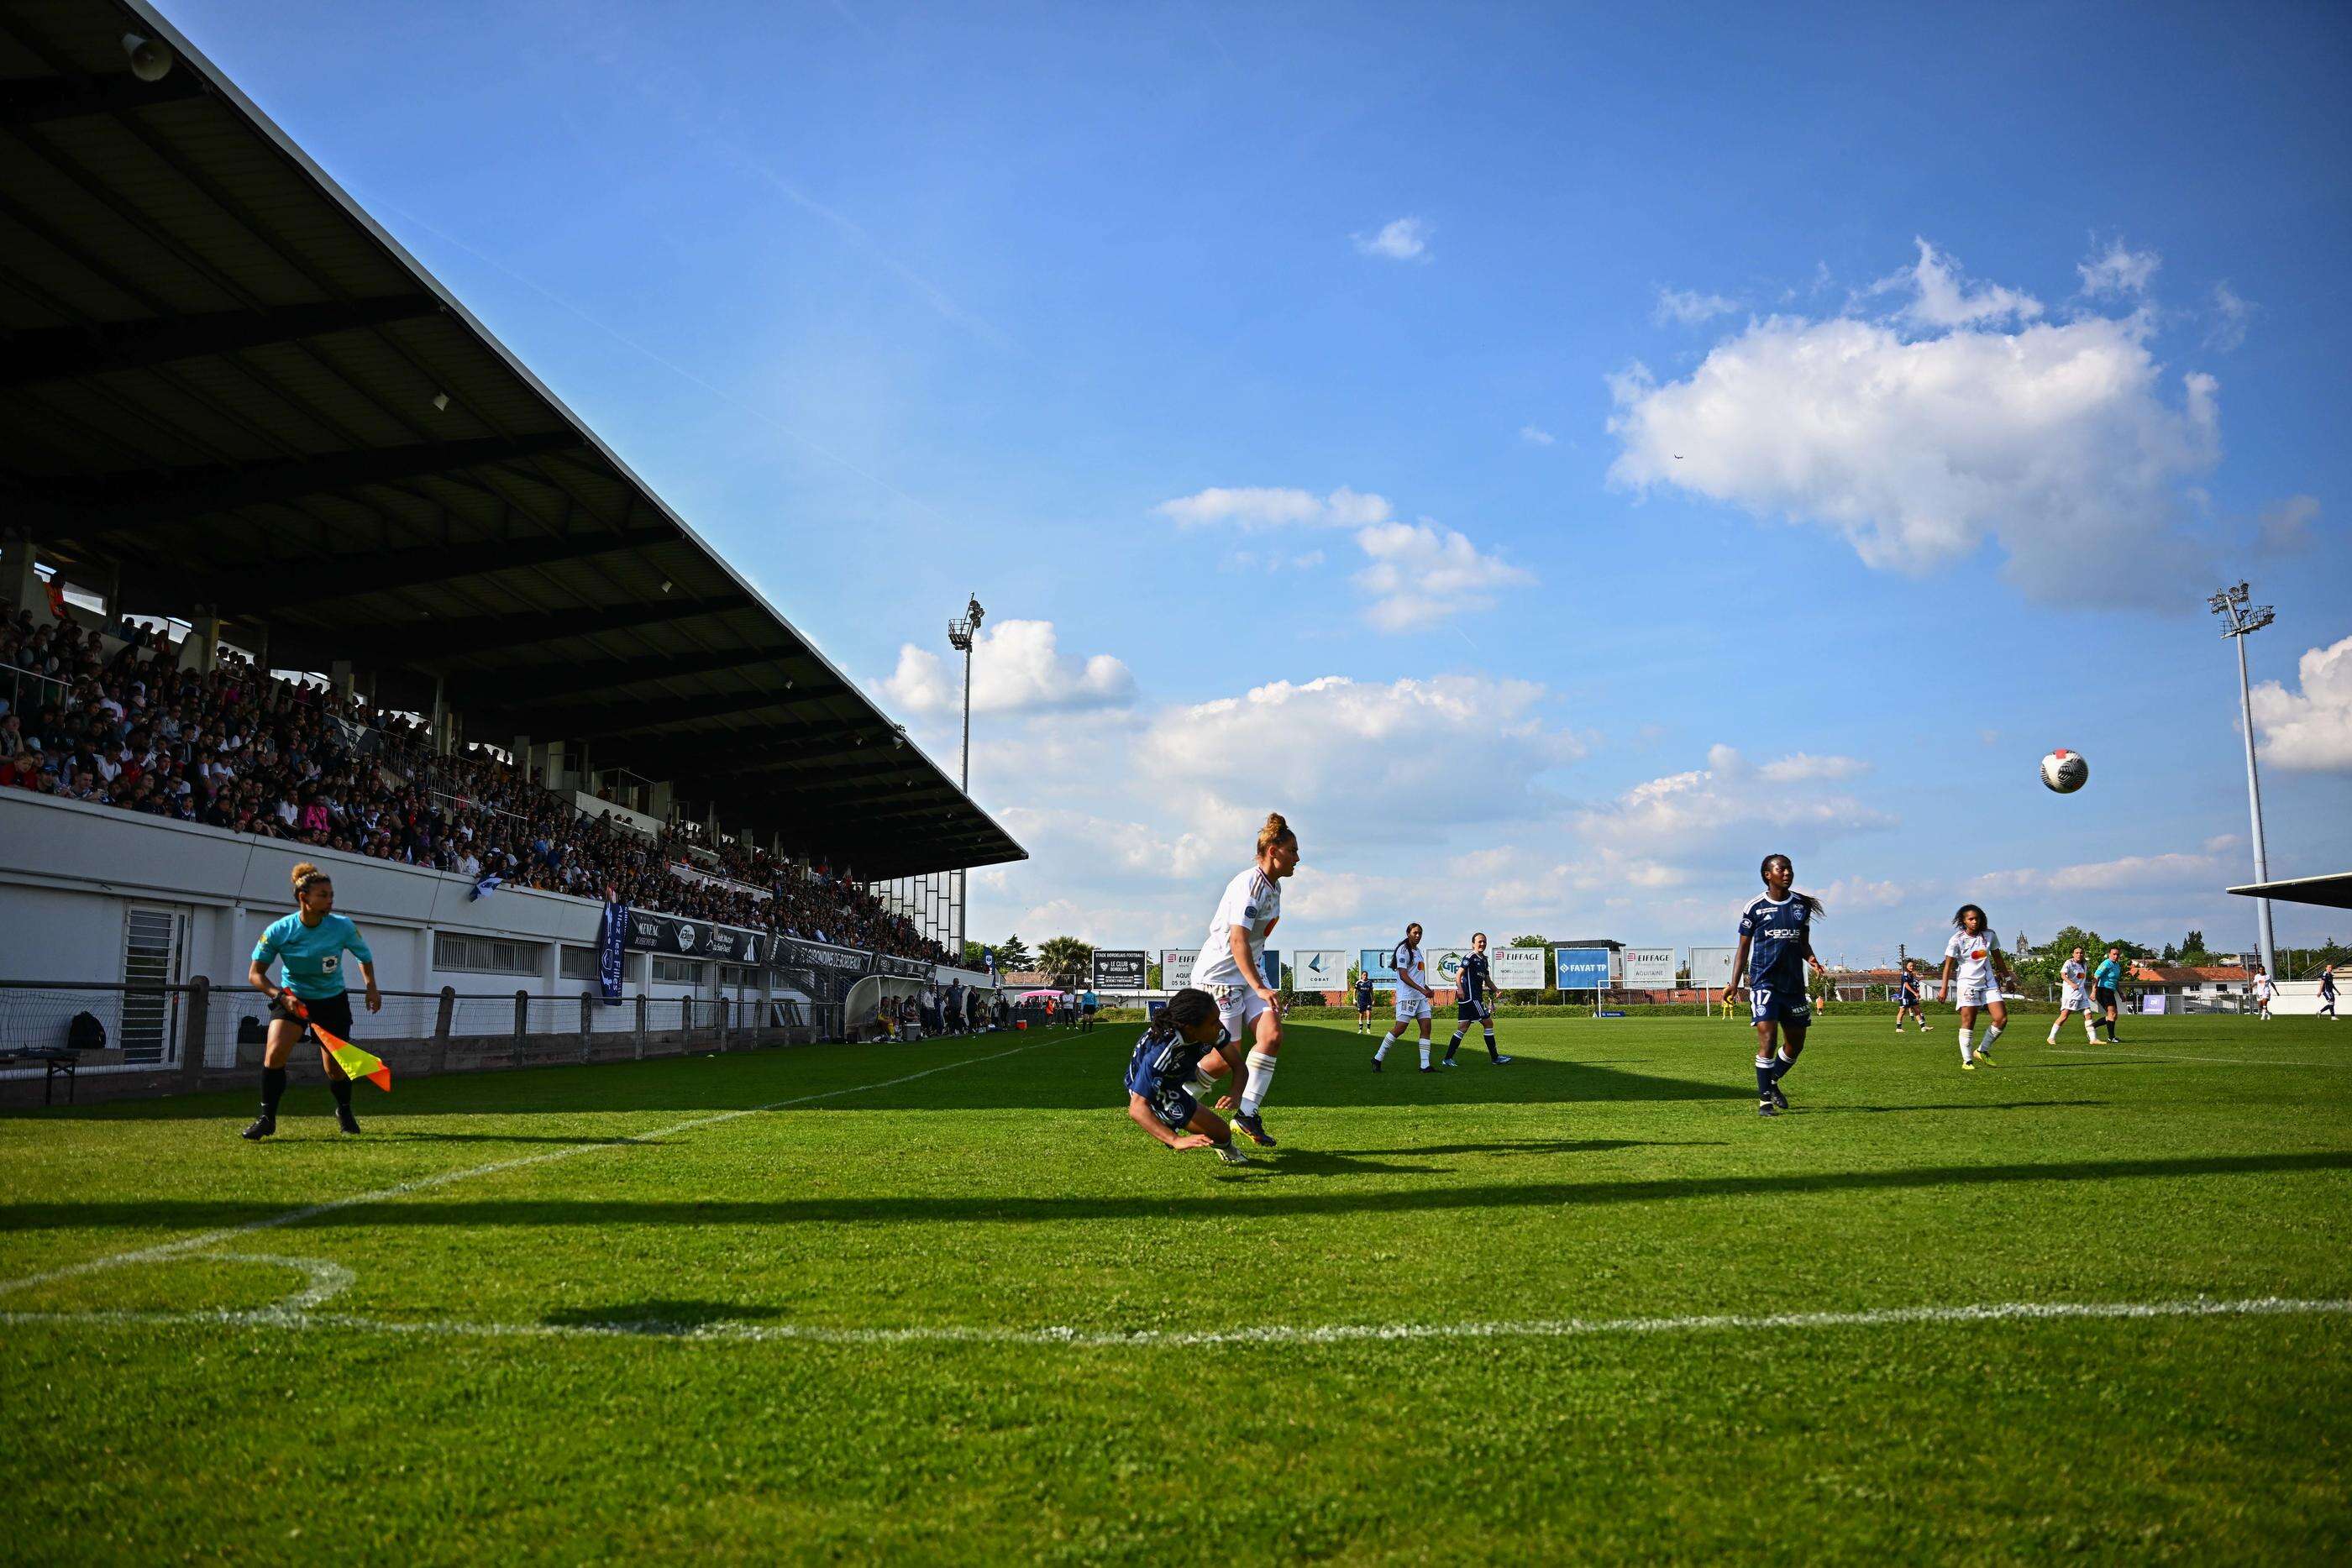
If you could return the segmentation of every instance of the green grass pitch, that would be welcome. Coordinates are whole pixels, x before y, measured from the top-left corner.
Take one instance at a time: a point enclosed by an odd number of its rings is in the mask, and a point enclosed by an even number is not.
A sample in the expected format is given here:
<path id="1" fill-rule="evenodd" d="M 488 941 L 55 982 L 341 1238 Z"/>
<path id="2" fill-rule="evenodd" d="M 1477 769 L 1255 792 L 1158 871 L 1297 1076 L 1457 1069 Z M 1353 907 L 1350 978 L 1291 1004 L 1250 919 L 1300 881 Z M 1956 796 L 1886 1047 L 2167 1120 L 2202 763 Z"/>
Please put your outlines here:
<path id="1" fill-rule="evenodd" d="M 1119 1074 L 1135 1030 L 751 1054 L 361 1086 L 364 1137 L 337 1137 L 322 1091 L 297 1090 L 274 1143 L 243 1145 L 244 1095 L 0 1117 L 0 1435 L 10 1561 L 623 1559 L 697 1552 L 728 1558 L 1119 1561 L 2000 1558 L 2343 1560 L 2352 1529 L 2352 1028 L 2231 1018 L 2128 1020 L 2120 1046 L 2043 1045 L 2046 1019 L 2020 1019 L 1990 1070 L 1959 1072 L 1948 1014 L 1925 1041 L 1874 1009 L 1827 1018 L 1787 1085 L 1794 1113 L 1759 1121 L 1743 1025 L 1688 1019 L 1502 1021 L 1512 1066 L 1490 1068 L 1474 1035 L 1457 1069 L 1422 1076 L 1406 1044 L 1375 1077 L 1352 1025 L 1294 1024 L 1265 1118 L 1283 1144 L 1244 1171 L 1160 1149 L 1125 1120 Z M 2113 1308 L 2104 1315 L 1969 1316 L 2002 1302 Z"/>

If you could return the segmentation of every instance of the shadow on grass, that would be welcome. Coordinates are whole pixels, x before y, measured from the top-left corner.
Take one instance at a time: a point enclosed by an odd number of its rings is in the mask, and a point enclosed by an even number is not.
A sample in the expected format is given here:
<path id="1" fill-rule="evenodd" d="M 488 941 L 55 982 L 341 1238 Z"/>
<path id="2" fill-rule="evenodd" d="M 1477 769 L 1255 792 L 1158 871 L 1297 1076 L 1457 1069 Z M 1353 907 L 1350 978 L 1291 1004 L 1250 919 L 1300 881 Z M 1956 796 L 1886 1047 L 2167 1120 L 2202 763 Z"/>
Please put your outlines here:
<path id="1" fill-rule="evenodd" d="M 1138 1030 L 1129 1025 L 1090 1036 L 1047 1036 L 1041 1045 L 1014 1035 L 859 1047 L 805 1047 L 583 1066 L 577 1063 L 403 1080 L 394 1101 L 373 1113 L 388 1122 L 436 1116 L 721 1112 L 820 1095 L 803 1108 L 811 1113 L 881 1110 L 1019 1111 L 1117 1109 L 1123 1103 L 1122 1073 Z M 1727 1071 L 1720 1081 L 1697 1081 L 1524 1053 L 1502 1069 L 1478 1062 L 1446 1074 L 1370 1073 L 1365 1040 L 1344 1030 L 1295 1025 L 1285 1042 L 1279 1100 L 1285 1105 L 1322 1107 L 1695 1102 L 1747 1098 L 1747 1045 L 1732 1042 L 1723 1056 Z M 249 1119 L 252 1092 L 233 1090 L 194 1096 L 0 1111 L 0 1119 L 125 1122 Z M 287 1092 L 286 1113 L 297 1118 L 331 1105 L 322 1084 L 299 1082 Z"/>
<path id="2" fill-rule="evenodd" d="M 529 1199 L 359 1204 L 305 1219 L 288 1233 L 343 1228 L 534 1228 L 568 1227 L 1036 1223 L 1055 1221 L 1206 1219 L 1298 1215 L 1368 1215 L 1496 1208 L 1604 1206 L 1733 1197 L 1927 1190 L 2040 1182 L 2066 1183 L 2195 1179 L 2212 1176 L 2352 1171 L 2352 1150 L 2301 1153 L 1953 1166 L 1796 1174 L 1750 1175 L 1307 1193 L 1279 1192 L 1265 1197 L 958 1196 L 680 1200 Z M 133 1202 L 12 1204 L 0 1207 L 0 1233 L 54 1228 L 178 1229 L 234 1226 L 284 1215 L 284 1207 L 168 1197 Z M 1328 1162 L 1336 1157 L 1293 1150 L 1266 1156 L 1268 1176 L 1293 1159 Z"/>
<path id="3" fill-rule="evenodd" d="M 757 1304 L 667 1300 L 650 1300 L 602 1306 L 584 1306 L 562 1309 L 546 1313 L 541 1321 L 549 1325 L 593 1327 L 619 1333 L 635 1333 L 654 1336 L 683 1334 L 710 1324 L 782 1317 L 782 1308 Z"/>
<path id="4" fill-rule="evenodd" d="M 1800 1104 L 1795 1110 L 1798 1114 L 1895 1114 L 1927 1113 L 2012 1111 L 2032 1109 L 2105 1106 L 2109 1102 L 2096 1100 L 2037 1100 L 2033 1101 L 1980 1102 L 1939 1104 L 1812 1106 Z"/>

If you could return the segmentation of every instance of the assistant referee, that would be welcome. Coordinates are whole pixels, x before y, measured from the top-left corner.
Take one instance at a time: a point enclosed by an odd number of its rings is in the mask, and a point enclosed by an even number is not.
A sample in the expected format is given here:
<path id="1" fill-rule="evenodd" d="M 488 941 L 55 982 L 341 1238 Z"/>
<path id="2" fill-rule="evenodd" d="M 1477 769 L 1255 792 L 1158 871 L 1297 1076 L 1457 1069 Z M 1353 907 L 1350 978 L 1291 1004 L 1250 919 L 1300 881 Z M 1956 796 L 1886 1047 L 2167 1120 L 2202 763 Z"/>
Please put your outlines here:
<path id="1" fill-rule="evenodd" d="M 359 961 L 365 984 L 365 1003 L 372 1014 L 383 1007 L 371 951 L 352 919 L 332 913 L 334 895 L 332 881 L 314 863 L 301 862 L 290 873 L 298 910 L 269 925 L 252 952 L 248 983 L 270 998 L 270 1021 L 265 1048 L 260 1114 L 241 1135 L 257 1142 L 276 1133 L 276 1113 L 287 1082 L 287 1061 L 293 1046 L 313 1023 L 347 1040 L 352 1031 L 352 1008 L 340 966 L 346 951 Z M 320 1056 L 336 1104 L 339 1127 L 345 1134 L 361 1132 L 352 1107 L 352 1082 L 321 1042 Z M 286 985 L 274 986 L 267 974 L 272 961 L 282 961 Z M 289 989 L 301 1001 L 310 1022 L 299 1019 L 285 998 Z"/>

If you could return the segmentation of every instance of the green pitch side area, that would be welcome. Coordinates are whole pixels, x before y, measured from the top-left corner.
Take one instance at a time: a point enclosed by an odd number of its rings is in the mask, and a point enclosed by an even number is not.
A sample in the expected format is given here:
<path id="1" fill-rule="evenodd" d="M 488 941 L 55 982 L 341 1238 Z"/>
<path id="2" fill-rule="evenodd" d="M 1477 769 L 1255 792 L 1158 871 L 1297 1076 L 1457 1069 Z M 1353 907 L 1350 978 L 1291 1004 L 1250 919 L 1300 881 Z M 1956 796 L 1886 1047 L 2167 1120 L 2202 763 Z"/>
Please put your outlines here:
<path id="1" fill-rule="evenodd" d="M 360 1097 L 365 1136 L 339 1138 L 322 1090 L 296 1090 L 272 1143 L 240 1143 L 247 1095 L 0 1118 L 0 1431 L 11 1561 L 624 1559 L 694 1552 L 730 1558 L 1142 1561 L 1924 1556 L 2342 1560 L 2352 1524 L 2352 1032 L 2312 1020 L 2127 1020 L 2124 1044 L 2044 1046 L 2045 1019 L 2020 1019 L 1988 1069 L 1961 1073 L 1948 1016 L 1924 1041 L 1874 1012 L 1830 1017 L 1786 1084 L 1793 1113 L 1759 1121 L 1743 1025 L 1676 1019 L 1501 1021 L 1512 1064 L 1418 1073 L 1407 1044 L 1376 1077 L 1352 1026 L 1295 1026 L 1265 1116 L 1282 1145 L 1243 1170 L 1159 1148 L 1124 1118 L 1120 1075 L 1134 1028 L 415 1081 Z"/>

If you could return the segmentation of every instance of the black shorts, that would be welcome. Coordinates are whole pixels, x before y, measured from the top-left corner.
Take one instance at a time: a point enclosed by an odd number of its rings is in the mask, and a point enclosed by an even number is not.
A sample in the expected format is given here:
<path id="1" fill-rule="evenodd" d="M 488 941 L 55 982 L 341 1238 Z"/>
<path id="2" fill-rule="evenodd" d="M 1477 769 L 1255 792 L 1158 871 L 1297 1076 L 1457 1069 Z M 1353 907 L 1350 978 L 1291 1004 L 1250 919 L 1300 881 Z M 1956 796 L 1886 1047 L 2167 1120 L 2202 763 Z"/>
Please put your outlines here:
<path id="1" fill-rule="evenodd" d="M 1457 1021 L 1465 1023 L 1487 1021 L 1492 1016 L 1491 1005 L 1484 1002 L 1463 1000 L 1457 1002 Z"/>
<path id="2" fill-rule="evenodd" d="M 2111 988 L 2100 987 L 2095 990 L 2095 999 L 2100 1008 L 2109 1008 L 2117 1006 L 2117 998 L 2116 990 Z"/>
<path id="3" fill-rule="evenodd" d="M 348 991 L 340 991 L 330 998 L 301 998 L 310 1015 L 309 1023 L 317 1025 L 348 1040 L 352 1038 L 353 1018 Z M 275 1020 L 301 1021 L 281 999 L 273 997 L 268 1009 L 269 1016 Z M 306 1023 L 304 1033 L 310 1032 Z"/>

